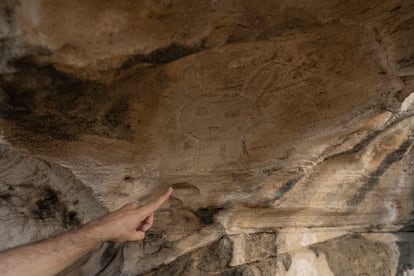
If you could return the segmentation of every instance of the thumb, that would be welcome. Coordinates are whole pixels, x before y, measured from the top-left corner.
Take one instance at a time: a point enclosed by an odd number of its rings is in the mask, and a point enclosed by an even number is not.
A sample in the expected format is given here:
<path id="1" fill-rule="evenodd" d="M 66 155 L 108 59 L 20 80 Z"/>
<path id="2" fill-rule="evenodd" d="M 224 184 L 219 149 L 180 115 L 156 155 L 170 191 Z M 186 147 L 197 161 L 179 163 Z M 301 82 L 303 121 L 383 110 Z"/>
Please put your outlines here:
<path id="1" fill-rule="evenodd" d="M 151 226 L 151 224 L 150 223 L 146 223 L 142 225 L 140 229 L 141 231 L 145 232 L 149 230 Z"/>
<path id="2" fill-rule="evenodd" d="M 131 234 L 130 241 L 136 241 L 143 240 L 145 237 L 145 232 L 144 232 L 140 230 L 137 230 L 139 231 L 135 231 L 132 235 Z"/>

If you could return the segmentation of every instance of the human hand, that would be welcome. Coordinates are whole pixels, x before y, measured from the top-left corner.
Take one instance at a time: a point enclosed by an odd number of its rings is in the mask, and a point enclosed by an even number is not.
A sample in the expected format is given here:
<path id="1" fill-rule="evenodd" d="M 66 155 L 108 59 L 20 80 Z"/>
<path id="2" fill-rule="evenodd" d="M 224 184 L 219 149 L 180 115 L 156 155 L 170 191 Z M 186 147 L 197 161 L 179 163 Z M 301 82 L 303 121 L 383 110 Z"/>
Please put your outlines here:
<path id="1" fill-rule="evenodd" d="M 173 191 L 171 186 L 167 191 L 158 198 L 142 206 L 140 206 L 137 202 L 133 202 L 126 205 L 89 224 L 89 226 L 94 228 L 101 241 L 107 241 L 109 240 L 117 242 L 135 241 L 144 239 L 146 231 L 153 225 L 154 213 L 169 197 Z"/>

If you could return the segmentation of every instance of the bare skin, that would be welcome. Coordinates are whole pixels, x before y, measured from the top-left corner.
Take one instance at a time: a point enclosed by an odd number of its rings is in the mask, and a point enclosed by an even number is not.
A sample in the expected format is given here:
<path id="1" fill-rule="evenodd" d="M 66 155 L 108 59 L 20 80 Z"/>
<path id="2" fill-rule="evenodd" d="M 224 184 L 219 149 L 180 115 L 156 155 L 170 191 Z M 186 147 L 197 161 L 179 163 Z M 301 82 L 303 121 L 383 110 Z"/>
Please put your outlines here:
<path id="1" fill-rule="evenodd" d="M 0 252 L 0 275 L 6 276 L 45 275 L 54 275 L 96 246 L 103 242 L 108 241 L 124 242 L 127 241 L 136 241 L 144 239 L 146 231 L 153 225 L 154 213 L 169 197 L 174 189 L 170 188 L 157 199 L 145 205 L 141 206 L 134 202 L 126 205 L 119 209 L 99 219 L 84 225 L 81 228 L 64 233 L 47 240 L 15 248 Z"/>

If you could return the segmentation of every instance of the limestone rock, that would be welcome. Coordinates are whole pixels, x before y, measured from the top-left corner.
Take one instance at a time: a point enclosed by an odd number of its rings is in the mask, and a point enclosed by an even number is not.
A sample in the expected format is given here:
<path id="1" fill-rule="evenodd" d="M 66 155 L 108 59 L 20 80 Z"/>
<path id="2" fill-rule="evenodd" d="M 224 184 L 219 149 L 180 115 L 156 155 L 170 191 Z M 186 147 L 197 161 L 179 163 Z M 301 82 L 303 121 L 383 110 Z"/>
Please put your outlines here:
<path id="1" fill-rule="evenodd" d="M 413 272 L 414 168 L 414 2 L 409 0 L 323 1 L 122 1 L 49 1 L 8 0 L 0 2 L 0 191 L 1 249 L 46 237 L 88 221 L 133 200 L 144 202 L 172 185 L 175 189 L 172 199 L 157 212 L 155 225 L 142 242 L 123 244 L 106 243 L 60 274 L 67 275 L 250 275 L 406 275 Z"/>

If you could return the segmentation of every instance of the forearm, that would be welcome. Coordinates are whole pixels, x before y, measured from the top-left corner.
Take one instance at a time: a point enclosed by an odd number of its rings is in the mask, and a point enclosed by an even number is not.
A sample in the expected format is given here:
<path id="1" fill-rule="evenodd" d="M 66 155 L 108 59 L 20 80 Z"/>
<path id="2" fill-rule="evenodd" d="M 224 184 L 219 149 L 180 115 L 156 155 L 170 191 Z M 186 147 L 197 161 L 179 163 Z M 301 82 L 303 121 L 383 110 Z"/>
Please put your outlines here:
<path id="1" fill-rule="evenodd" d="M 0 275 L 8 276 L 9 275 L 54 275 L 83 255 L 91 249 L 104 241 L 99 228 L 92 224 L 88 224 L 76 230 L 70 231 L 44 241 L 8 250 L 0 253 Z"/>
<path id="2" fill-rule="evenodd" d="M 118 242 L 131 241 L 136 241 L 144 239 L 145 233 L 152 225 L 155 211 L 168 199 L 173 190 L 171 187 L 157 199 L 150 202 L 145 205 L 141 206 L 135 202 L 128 204 L 117 210 L 99 219 L 85 225 L 79 229 L 70 231 L 41 242 L 15 248 L 0 253 L 0 276 L 6 276 L 18 275 L 21 276 L 43 276 L 54 275 L 59 272 L 94 247 L 105 241 L 109 240 Z"/>

